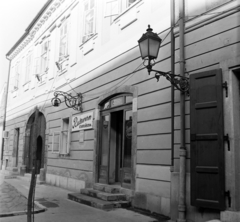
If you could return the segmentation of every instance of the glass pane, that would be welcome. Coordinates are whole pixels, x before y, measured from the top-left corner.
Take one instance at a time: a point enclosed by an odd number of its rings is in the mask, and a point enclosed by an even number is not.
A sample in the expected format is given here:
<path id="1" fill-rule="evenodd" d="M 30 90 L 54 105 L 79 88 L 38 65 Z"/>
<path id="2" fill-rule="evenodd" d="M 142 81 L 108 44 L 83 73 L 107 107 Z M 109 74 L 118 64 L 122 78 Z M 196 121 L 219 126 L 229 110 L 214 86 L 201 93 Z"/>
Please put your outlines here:
<path id="1" fill-rule="evenodd" d="M 128 0 L 127 5 L 128 3 L 128 7 L 132 5 L 136 0 Z"/>
<path id="2" fill-rule="evenodd" d="M 141 54 L 141 56 L 144 60 L 145 57 L 148 57 L 148 39 L 145 40 L 139 43 L 140 50 Z"/>
<path id="3" fill-rule="evenodd" d="M 102 116 L 102 122 L 101 131 L 102 135 L 101 146 L 101 165 L 106 166 L 108 165 L 108 137 L 109 115 L 105 115 L 107 116 Z"/>
<path id="4" fill-rule="evenodd" d="M 125 120 L 125 137 L 124 152 L 123 167 L 131 167 L 131 158 L 132 140 L 132 111 L 130 110 L 131 111 L 126 111 Z"/>
<path id="5" fill-rule="evenodd" d="M 124 103 L 123 98 L 124 97 L 117 97 L 119 98 L 112 99 L 111 102 L 111 107 L 113 107 L 121 105 Z"/>
<path id="6" fill-rule="evenodd" d="M 107 109 L 110 108 L 110 102 L 109 101 L 105 103 L 103 107 L 103 109 Z"/>
<path id="7" fill-rule="evenodd" d="M 157 58 L 160 45 L 160 42 L 159 42 L 155 40 L 149 39 L 149 53 L 151 57 Z"/>

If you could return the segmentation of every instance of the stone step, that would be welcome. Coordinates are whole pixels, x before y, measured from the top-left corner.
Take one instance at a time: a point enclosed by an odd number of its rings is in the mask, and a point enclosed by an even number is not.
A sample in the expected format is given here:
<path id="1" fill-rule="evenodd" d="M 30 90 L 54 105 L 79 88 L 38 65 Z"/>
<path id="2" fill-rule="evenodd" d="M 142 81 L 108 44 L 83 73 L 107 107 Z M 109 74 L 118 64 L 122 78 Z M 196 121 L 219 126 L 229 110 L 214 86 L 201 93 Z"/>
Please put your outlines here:
<path id="1" fill-rule="evenodd" d="M 120 189 L 122 188 L 118 187 L 115 187 L 117 186 L 103 184 L 97 183 L 96 182 L 93 186 L 93 189 L 96 190 L 97 190 L 108 193 L 120 193 Z"/>
<path id="2" fill-rule="evenodd" d="M 126 201 L 127 198 L 125 194 L 119 193 L 108 193 L 101 191 L 90 188 L 84 188 L 86 189 L 81 189 L 81 194 L 82 194 L 93 197 L 103 200 L 110 201 Z"/>
<path id="3" fill-rule="evenodd" d="M 69 199 L 76 202 L 90 206 L 100 209 L 105 210 L 110 210 L 114 208 L 123 208 L 130 207 L 130 202 L 128 201 L 109 201 L 103 200 L 89 196 L 83 194 L 77 193 L 71 193 L 69 194 L 68 195 L 68 199 Z"/>

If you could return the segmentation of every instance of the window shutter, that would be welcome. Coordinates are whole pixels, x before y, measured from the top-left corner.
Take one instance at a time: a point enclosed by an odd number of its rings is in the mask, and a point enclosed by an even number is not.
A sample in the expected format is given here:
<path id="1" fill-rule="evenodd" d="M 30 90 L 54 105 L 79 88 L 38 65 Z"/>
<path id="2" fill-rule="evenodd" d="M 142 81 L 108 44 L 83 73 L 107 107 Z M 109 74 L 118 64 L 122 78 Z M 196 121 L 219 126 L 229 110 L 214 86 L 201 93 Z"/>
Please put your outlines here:
<path id="1" fill-rule="evenodd" d="M 222 77 L 221 69 L 214 70 L 190 75 L 190 105 L 191 113 L 190 111 L 191 131 L 191 202 L 192 206 L 225 210 L 225 184 L 224 155 L 223 132 L 224 134 L 223 119 L 223 100 Z"/>

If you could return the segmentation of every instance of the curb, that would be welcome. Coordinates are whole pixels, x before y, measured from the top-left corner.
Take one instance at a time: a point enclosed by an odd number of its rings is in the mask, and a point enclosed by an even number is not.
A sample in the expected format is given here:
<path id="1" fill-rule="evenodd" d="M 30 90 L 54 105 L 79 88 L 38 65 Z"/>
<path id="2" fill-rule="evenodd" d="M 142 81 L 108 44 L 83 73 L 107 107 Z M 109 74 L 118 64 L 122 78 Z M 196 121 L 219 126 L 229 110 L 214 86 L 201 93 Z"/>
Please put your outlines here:
<path id="1" fill-rule="evenodd" d="M 23 211 L 17 211 L 5 213 L 0 213 L 0 218 L 3 217 L 8 217 L 12 216 L 23 215 L 27 214 L 27 211 L 25 210 Z M 45 212 L 47 209 L 47 208 L 39 203 L 40 202 L 34 201 L 34 204 L 39 208 L 41 209 L 37 210 L 34 210 L 34 214 L 41 213 L 41 212 Z"/>

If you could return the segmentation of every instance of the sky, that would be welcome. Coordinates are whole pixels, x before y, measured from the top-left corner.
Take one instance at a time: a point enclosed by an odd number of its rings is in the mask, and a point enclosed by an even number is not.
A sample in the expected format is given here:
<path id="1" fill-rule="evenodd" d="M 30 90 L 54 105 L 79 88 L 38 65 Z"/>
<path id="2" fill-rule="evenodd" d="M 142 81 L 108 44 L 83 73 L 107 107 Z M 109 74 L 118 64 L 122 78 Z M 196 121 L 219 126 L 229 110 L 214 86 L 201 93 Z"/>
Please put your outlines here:
<path id="1" fill-rule="evenodd" d="M 7 82 L 8 70 L 9 66 L 9 62 L 6 58 L 6 55 L 8 52 L 24 33 L 26 29 L 31 22 L 47 1 L 48 0 L 0 0 L 0 40 L 0 93 L 5 82 Z"/>

